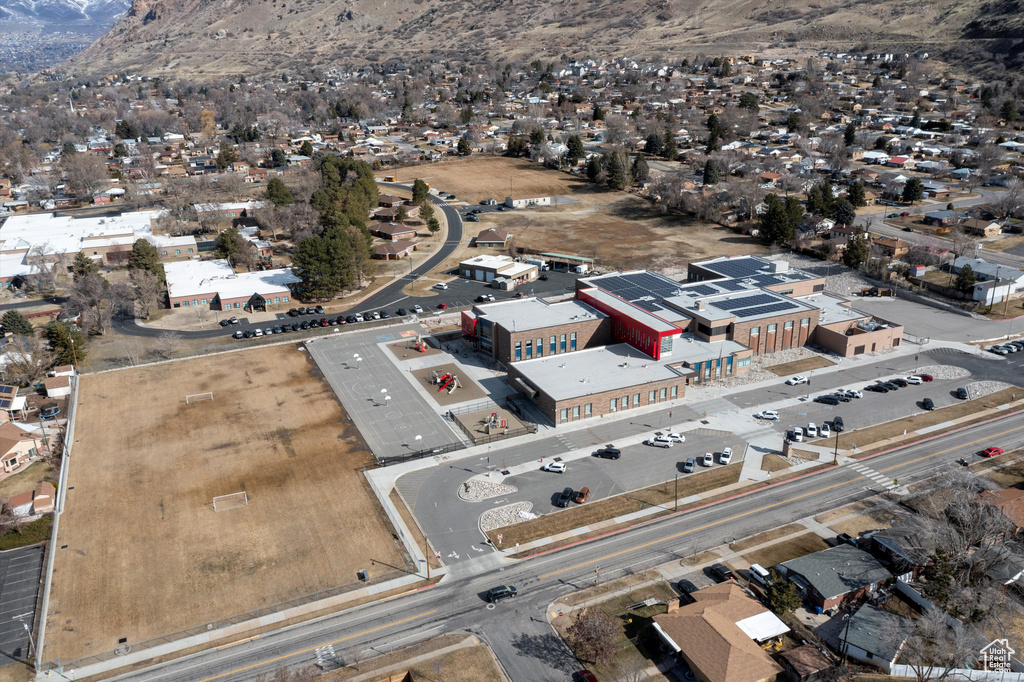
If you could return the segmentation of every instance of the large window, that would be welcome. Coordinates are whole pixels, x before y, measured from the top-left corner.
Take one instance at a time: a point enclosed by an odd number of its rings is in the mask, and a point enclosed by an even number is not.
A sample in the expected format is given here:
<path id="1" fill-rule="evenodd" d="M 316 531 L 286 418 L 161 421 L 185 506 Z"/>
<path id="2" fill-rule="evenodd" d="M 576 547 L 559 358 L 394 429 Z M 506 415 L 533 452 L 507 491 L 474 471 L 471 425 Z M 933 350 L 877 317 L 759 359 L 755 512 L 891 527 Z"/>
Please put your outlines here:
<path id="1" fill-rule="evenodd" d="M 777 331 L 777 324 L 770 324 L 767 329 L 768 333 L 773 333 Z"/>
<path id="2" fill-rule="evenodd" d="M 532 341 L 528 340 L 526 343 L 526 359 L 532 359 L 533 353 Z"/>
<path id="3" fill-rule="evenodd" d="M 572 414 L 573 420 L 578 420 L 580 417 L 580 407 L 577 405 L 572 408 Z"/>
<path id="4" fill-rule="evenodd" d="M 660 401 L 665 401 L 667 397 L 667 389 L 665 388 L 661 388 L 659 393 Z"/>
<path id="5" fill-rule="evenodd" d="M 543 338 L 537 338 L 535 346 L 536 352 L 537 357 L 543 357 Z"/>
<path id="6" fill-rule="evenodd" d="M 617 411 L 617 399 L 615 398 L 611 398 L 610 401 L 610 409 L 609 411 L 613 413 Z"/>
<path id="7" fill-rule="evenodd" d="M 656 402 L 656 392 L 655 390 L 651 390 L 649 391 L 648 400 L 648 404 L 652 404 Z"/>
<path id="8" fill-rule="evenodd" d="M 670 390 L 670 397 L 675 400 L 678 396 L 678 387 L 677 385 L 673 385 Z"/>
<path id="9" fill-rule="evenodd" d="M 560 422 L 564 423 L 568 421 L 568 408 L 562 408 L 560 411 Z"/>
<path id="10" fill-rule="evenodd" d="M 548 354 L 552 355 L 556 354 L 556 336 L 552 335 L 549 340 L 550 353 Z"/>
<path id="11" fill-rule="evenodd" d="M 640 398 L 641 394 L 636 392 L 633 396 L 633 406 L 636 407 L 640 406 Z"/>
<path id="12" fill-rule="evenodd" d="M 522 359 L 522 342 L 515 342 L 515 346 L 514 357 L 515 361 L 518 361 Z"/>
<path id="13" fill-rule="evenodd" d="M 749 367 L 751 364 L 751 357 L 746 357 L 738 360 L 737 367 Z"/>
<path id="14" fill-rule="evenodd" d="M 577 335 L 575 331 L 570 334 L 570 350 L 574 352 L 577 348 Z"/>
<path id="15" fill-rule="evenodd" d="M 629 397 L 630 396 L 626 395 L 621 397 L 620 403 L 620 407 L 623 411 L 629 408 Z"/>
<path id="16" fill-rule="evenodd" d="M 584 405 L 584 418 L 588 418 L 592 416 L 592 403 L 588 403 Z"/>
<path id="17" fill-rule="evenodd" d="M 564 353 L 566 352 L 566 335 L 561 333 L 559 342 L 560 342 L 559 352 Z"/>

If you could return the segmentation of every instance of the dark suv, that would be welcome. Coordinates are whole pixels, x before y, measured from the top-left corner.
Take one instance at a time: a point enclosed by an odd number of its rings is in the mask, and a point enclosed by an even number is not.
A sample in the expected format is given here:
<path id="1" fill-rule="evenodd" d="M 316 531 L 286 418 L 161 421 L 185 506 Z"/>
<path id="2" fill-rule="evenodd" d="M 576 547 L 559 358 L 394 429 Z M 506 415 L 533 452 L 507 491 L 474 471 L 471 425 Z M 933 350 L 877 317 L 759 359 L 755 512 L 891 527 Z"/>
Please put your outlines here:
<path id="1" fill-rule="evenodd" d="M 720 563 L 716 563 L 711 566 L 711 572 L 719 579 L 724 582 L 729 580 L 735 581 L 735 576 L 728 567 Z"/>
<path id="2" fill-rule="evenodd" d="M 505 599 L 513 598 L 517 595 L 517 591 L 516 587 L 508 585 L 495 587 L 490 589 L 487 594 L 487 601 L 491 603 L 497 603 Z"/>
<path id="3" fill-rule="evenodd" d="M 621 455 L 621 451 L 614 447 L 609 446 L 605 448 L 600 449 L 594 454 L 598 457 L 612 459 L 619 459 Z"/>
<path id="4" fill-rule="evenodd" d="M 556 506 L 561 507 L 568 507 L 570 502 L 574 496 L 574 490 L 570 487 L 566 487 L 559 496 L 556 501 Z"/>

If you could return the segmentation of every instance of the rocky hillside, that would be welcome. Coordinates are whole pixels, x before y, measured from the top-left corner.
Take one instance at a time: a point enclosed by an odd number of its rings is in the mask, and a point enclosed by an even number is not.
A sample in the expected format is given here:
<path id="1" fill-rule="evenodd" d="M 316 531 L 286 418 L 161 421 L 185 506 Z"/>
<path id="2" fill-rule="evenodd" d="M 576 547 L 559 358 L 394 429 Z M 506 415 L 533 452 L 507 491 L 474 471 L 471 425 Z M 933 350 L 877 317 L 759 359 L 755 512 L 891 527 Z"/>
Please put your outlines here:
<path id="1" fill-rule="evenodd" d="M 854 47 L 861 43 L 870 49 L 929 50 L 937 52 L 958 40 L 968 24 L 978 18 L 982 0 L 601 0 L 332 0 L 134 0 L 132 7 L 107 34 L 68 65 L 77 72 L 129 69 L 154 75 L 187 75 L 200 78 L 224 74 L 305 71 L 331 65 L 424 57 L 473 60 L 519 57 L 651 55 L 669 58 L 672 51 L 699 50 L 714 54 L 781 48 Z"/>

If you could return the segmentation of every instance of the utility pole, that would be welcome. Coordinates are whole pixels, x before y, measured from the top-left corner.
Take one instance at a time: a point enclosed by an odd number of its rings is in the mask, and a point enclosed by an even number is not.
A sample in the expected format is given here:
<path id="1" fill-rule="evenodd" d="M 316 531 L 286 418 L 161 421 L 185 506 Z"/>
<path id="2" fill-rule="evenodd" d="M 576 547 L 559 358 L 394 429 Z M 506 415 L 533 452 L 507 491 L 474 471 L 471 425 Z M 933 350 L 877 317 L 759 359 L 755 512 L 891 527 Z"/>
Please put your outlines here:
<path id="1" fill-rule="evenodd" d="M 424 549 L 426 565 L 426 572 L 427 580 L 430 581 L 430 567 L 429 563 L 430 559 L 430 553 L 428 541 L 425 535 L 424 540 Z"/>
<path id="2" fill-rule="evenodd" d="M 675 476 L 675 498 L 674 511 L 678 511 L 678 473 Z"/>

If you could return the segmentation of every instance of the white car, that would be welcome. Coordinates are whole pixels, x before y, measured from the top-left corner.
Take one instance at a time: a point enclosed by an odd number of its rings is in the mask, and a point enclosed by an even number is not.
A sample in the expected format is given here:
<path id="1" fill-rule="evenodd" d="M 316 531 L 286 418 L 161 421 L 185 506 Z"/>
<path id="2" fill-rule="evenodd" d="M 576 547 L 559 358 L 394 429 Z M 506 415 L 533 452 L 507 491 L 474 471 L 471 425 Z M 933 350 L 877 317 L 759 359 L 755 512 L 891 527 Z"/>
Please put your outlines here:
<path id="1" fill-rule="evenodd" d="M 264 335 L 264 331 L 258 328 L 254 330 L 254 334 L 256 337 L 260 337 Z"/>
<path id="2" fill-rule="evenodd" d="M 714 458 L 712 452 L 706 452 L 701 460 L 701 464 L 706 467 L 711 467 L 714 463 Z"/>
<path id="3" fill-rule="evenodd" d="M 764 411 L 757 413 L 753 415 L 755 419 L 760 419 L 774 422 L 778 422 L 780 419 L 778 412 L 773 410 L 764 410 Z"/>
<path id="4" fill-rule="evenodd" d="M 436 290 L 446 290 L 448 289 L 448 285 L 444 283 L 436 283 L 432 288 Z"/>
<path id="5" fill-rule="evenodd" d="M 561 462 L 550 462 L 541 466 L 541 470 L 550 472 L 559 473 L 565 473 L 567 467 L 565 463 Z"/>
<path id="6" fill-rule="evenodd" d="M 847 398 L 859 399 L 863 397 L 862 392 L 857 390 L 851 389 L 847 389 L 837 392 L 844 394 Z"/>
<path id="7" fill-rule="evenodd" d="M 785 381 L 785 383 L 792 386 L 795 385 L 804 384 L 808 383 L 808 379 L 801 375 L 796 375 Z"/>
<path id="8" fill-rule="evenodd" d="M 423 312 L 423 308 L 418 304 L 417 304 L 412 307 L 413 312 L 418 314 Z"/>
<path id="9" fill-rule="evenodd" d="M 673 442 L 665 438 L 661 437 L 656 437 L 644 441 L 644 444 L 649 446 L 665 448 L 670 448 L 673 446 Z"/>
<path id="10" fill-rule="evenodd" d="M 795 427 L 792 431 L 792 440 L 796 442 L 803 442 L 803 429 L 800 427 Z"/>
<path id="11" fill-rule="evenodd" d="M 356 320 L 356 322 L 362 322 L 366 320 L 362 314 L 363 313 L 356 313 L 354 316 Z"/>
<path id="12" fill-rule="evenodd" d="M 731 462 L 732 452 L 732 447 L 725 447 L 720 456 L 720 463 L 723 465 L 727 465 Z"/>
<path id="13" fill-rule="evenodd" d="M 661 437 L 676 443 L 681 443 L 685 442 L 685 436 L 679 433 L 668 433 Z"/>
<path id="14" fill-rule="evenodd" d="M 913 385 L 918 385 L 922 384 L 922 378 L 915 376 L 907 376 L 903 378 L 908 384 Z"/>
<path id="15" fill-rule="evenodd" d="M 806 434 L 808 438 L 814 438 L 818 437 L 818 429 L 815 423 L 809 423 L 805 430 Z"/>
<path id="16" fill-rule="evenodd" d="M 825 438 L 829 437 L 831 434 L 831 430 L 829 425 L 826 421 L 820 425 L 819 429 L 819 433 L 820 437 Z"/>

